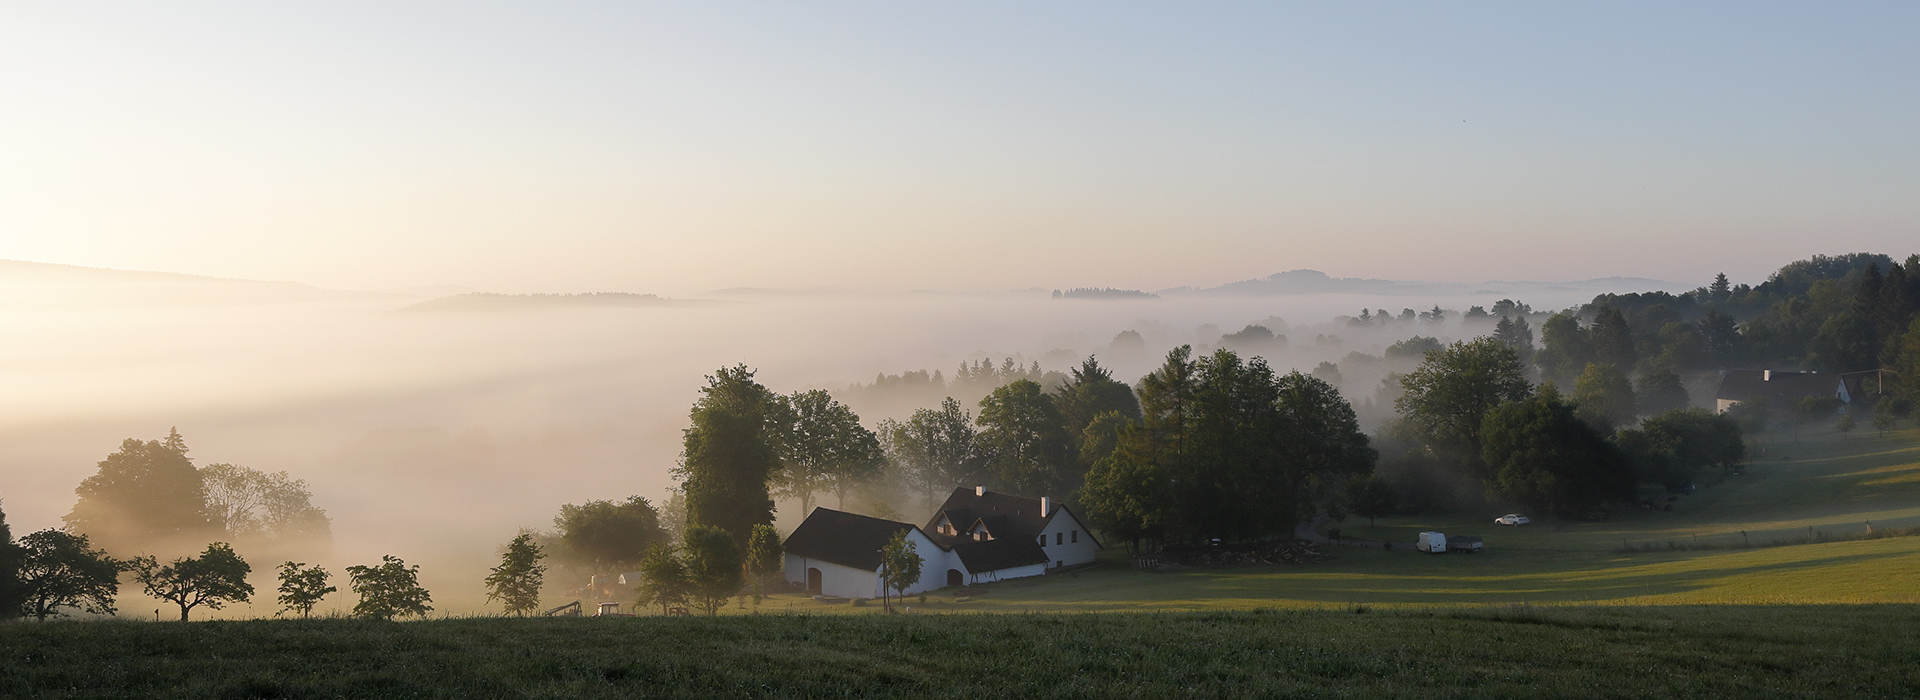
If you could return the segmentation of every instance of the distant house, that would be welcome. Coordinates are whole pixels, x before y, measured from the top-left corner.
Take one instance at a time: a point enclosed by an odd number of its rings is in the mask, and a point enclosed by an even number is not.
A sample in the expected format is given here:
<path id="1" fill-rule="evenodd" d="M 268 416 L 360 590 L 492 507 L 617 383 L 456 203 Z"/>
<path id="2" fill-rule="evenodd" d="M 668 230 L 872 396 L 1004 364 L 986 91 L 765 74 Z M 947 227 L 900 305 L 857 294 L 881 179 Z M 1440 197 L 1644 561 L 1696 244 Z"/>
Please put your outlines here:
<path id="1" fill-rule="evenodd" d="M 1833 397 L 1845 406 L 1879 392 L 1884 371 L 1876 370 L 1842 373 L 1788 372 L 1773 370 L 1729 370 L 1723 377 L 1716 399 L 1716 413 L 1724 413 L 1737 403 L 1760 400 L 1777 407 L 1785 408 L 1802 399 L 1813 397 Z"/>
<path id="2" fill-rule="evenodd" d="M 929 521 L 925 529 L 935 540 L 950 546 L 959 546 L 967 542 L 993 541 L 1023 539 L 1033 541 L 1042 548 L 1049 569 L 1091 563 L 1100 545 L 1083 523 L 1064 506 L 1047 497 L 1035 499 L 987 491 L 984 487 L 956 488 Z"/>
<path id="3" fill-rule="evenodd" d="M 1041 575 L 1053 568 L 1091 562 L 1100 544 L 1067 509 L 1046 499 L 1031 499 L 974 489 L 958 489 L 934 515 L 927 529 L 907 523 L 816 507 L 785 542 L 785 578 L 814 594 L 853 598 L 880 597 L 880 551 L 895 536 L 904 532 L 922 559 L 922 577 L 905 592 L 910 595 L 933 589 Z"/>
<path id="4" fill-rule="evenodd" d="M 784 575 L 786 580 L 803 585 L 809 593 L 850 598 L 876 598 L 882 593 L 878 572 L 881 564 L 881 551 L 895 535 L 905 532 L 923 561 L 921 580 L 905 592 L 911 594 L 942 587 L 944 579 L 934 574 L 938 567 L 944 567 L 950 554 L 914 525 L 820 507 L 816 507 L 784 543 Z"/>

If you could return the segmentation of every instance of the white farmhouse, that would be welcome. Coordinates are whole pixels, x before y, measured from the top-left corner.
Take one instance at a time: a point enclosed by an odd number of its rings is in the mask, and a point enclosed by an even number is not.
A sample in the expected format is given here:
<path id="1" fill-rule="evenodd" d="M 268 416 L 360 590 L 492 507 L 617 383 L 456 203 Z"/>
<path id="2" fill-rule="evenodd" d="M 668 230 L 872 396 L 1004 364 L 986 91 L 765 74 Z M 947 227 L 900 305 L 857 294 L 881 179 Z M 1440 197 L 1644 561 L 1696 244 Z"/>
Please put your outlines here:
<path id="1" fill-rule="evenodd" d="M 951 554 L 914 525 L 824 508 L 816 507 L 784 543 L 785 579 L 804 585 L 809 593 L 850 598 L 877 598 L 883 593 L 878 573 L 881 563 L 881 551 L 894 536 L 904 531 L 923 561 L 921 580 L 906 590 L 906 594 L 915 594 L 946 585 L 936 573 L 944 567 Z"/>
<path id="2" fill-rule="evenodd" d="M 922 579 L 905 591 L 910 595 L 946 586 L 959 586 L 1046 574 L 1049 569 L 1091 562 L 1099 544 L 1067 509 L 1044 498 L 1038 500 L 988 492 L 984 488 L 958 489 L 934 516 L 929 528 L 824 508 L 815 508 L 785 542 L 785 579 L 804 586 L 811 594 L 855 598 L 879 597 L 883 593 L 879 575 L 881 551 L 892 538 L 904 532 L 922 560 Z"/>
<path id="3" fill-rule="evenodd" d="M 1092 563 L 1100 545 L 1089 530 L 1064 506 L 1047 497 L 1037 499 L 992 492 L 977 486 L 971 489 L 957 488 L 935 513 L 925 529 L 933 539 L 949 546 L 969 541 L 1031 540 L 1042 548 L 1047 569 Z"/>

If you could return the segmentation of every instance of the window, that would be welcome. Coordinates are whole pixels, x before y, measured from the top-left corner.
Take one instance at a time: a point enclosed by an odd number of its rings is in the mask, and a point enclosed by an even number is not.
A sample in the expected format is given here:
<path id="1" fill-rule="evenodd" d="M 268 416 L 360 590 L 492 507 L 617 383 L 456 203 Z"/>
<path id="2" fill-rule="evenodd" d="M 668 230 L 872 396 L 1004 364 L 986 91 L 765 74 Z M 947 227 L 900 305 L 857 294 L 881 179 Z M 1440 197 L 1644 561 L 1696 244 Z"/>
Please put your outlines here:
<path id="1" fill-rule="evenodd" d="M 1064 533 L 1056 533 L 1056 545 L 1064 544 Z"/>
<path id="2" fill-rule="evenodd" d="M 1046 539 L 1044 535 L 1040 535 L 1037 539 L 1038 539 L 1038 544 L 1043 547 L 1046 546 Z"/>
<path id="3" fill-rule="evenodd" d="M 1077 544 L 1078 538 L 1078 533 L 1077 529 L 1071 532 L 1071 541 Z"/>

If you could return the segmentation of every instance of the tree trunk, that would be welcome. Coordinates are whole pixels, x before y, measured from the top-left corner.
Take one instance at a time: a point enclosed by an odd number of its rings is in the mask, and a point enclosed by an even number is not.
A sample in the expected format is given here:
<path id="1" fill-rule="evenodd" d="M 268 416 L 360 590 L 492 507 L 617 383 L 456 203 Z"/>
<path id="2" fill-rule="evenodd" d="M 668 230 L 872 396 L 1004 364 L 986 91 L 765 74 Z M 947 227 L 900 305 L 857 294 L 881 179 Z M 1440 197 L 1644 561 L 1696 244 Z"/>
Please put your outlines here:
<path id="1" fill-rule="evenodd" d="M 184 623 L 189 620 L 189 613 L 191 606 L 184 604 L 180 604 L 180 621 Z"/>

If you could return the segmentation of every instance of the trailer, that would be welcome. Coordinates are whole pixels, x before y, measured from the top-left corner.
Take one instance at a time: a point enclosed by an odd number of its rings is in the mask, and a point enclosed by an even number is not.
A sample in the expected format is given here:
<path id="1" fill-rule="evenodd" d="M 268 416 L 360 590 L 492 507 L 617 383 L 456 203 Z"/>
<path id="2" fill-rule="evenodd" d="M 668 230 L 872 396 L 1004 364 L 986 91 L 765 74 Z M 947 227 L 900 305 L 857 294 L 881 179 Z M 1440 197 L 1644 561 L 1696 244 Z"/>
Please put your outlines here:
<path id="1" fill-rule="evenodd" d="M 1453 552 L 1474 553 L 1481 552 L 1483 545 L 1482 538 L 1478 536 L 1462 535 L 1454 535 L 1446 538 L 1446 550 Z"/>

